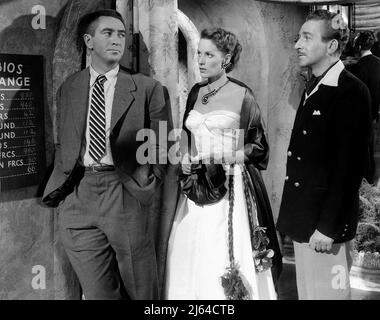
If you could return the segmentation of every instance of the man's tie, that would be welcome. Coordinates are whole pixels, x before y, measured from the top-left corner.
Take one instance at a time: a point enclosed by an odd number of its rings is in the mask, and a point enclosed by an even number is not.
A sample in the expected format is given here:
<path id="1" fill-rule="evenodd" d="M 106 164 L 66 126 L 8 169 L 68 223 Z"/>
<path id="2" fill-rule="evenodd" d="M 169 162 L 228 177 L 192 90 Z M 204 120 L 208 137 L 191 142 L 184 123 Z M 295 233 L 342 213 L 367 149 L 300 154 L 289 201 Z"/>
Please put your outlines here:
<path id="1" fill-rule="evenodd" d="M 90 136 L 89 153 L 91 157 L 94 161 L 99 162 L 101 158 L 105 155 L 106 149 L 106 126 L 105 107 L 104 86 L 104 82 L 108 79 L 103 75 L 99 75 L 96 80 L 92 92 L 90 112 L 89 125 Z"/>

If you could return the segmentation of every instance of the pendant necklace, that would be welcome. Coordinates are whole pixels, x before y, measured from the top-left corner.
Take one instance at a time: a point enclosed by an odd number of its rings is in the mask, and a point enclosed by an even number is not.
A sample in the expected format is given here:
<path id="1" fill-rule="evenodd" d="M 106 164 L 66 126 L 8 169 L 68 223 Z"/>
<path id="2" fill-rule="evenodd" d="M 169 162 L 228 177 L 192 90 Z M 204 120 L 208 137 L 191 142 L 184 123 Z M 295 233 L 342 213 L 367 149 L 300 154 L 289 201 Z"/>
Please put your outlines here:
<path id="1" fill-rule="evenodd" d="M 208 103 L 210 97 L 214 96 L 215 94 L 229 82 L 229 78 L 225 83 L 216 89 L 214 89 L 202 96 L 201 101 L 203 105 L 204 103 L 204 105 Z"/>

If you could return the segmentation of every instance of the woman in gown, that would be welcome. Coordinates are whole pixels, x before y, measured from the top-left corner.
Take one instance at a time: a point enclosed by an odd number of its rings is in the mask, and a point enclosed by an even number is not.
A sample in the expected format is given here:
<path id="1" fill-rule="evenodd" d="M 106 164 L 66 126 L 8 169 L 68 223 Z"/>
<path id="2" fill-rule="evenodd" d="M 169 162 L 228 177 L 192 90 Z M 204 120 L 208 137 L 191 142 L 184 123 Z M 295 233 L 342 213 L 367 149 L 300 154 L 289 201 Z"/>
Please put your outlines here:
<path id="1" fill-rule="evenodd" d="M 268 161 L 268 147 L 264 133 L 259 109 L 252 92 L 246 85 L 226 75 L 236 65 L 242 48 L 234 34 L 219 28 L 202 30 L 198 51 L 198 61 L 201 74 L 206 81 L 196 84 L 189 93 L 184 119 L 183 128 L 192 141 L 189 145 L 185 142 L 181 147 L 183 156 L 181 166 L 183 174 L 190 174 L 191 163 L 213 159 L 222 162 L 227 176 L 226 186 L 228 190 L 224 198 L 211 205 L 199 206 L 182 194 L 178 200 L 176 212 L 169 240 L 166 274 L 166 299 L 277 299 L 275 284 L 281 269 L 281 256 L 278 244 L 271 210 L 266 190 L 259 170 L 265 169 Z M 236 295 L 230 290 L 236 283 L 232 270 L 228 268 L 234 266 L 244 287 Z M 229 217 L 229 206 L 234 207 Z M 231 174 L 234 180 L 228 179 Z"/>

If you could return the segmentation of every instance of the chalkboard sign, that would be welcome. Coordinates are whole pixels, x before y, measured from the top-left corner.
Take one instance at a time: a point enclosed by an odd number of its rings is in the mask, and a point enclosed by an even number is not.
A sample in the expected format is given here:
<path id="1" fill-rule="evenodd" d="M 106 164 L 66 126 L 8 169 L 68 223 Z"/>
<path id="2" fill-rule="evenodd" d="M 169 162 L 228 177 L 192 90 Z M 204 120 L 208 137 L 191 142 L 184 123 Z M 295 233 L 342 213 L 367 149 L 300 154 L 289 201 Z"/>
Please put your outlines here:
<path id="1" fill-rule="evenodd" d="M 34 55 L 0 54 L 0 191 L 15 189 L 39 184 L 43 177 L 43 173 L 46 167 L 45 154 L 44 129 L 44 78 L 43 57 Z"/>

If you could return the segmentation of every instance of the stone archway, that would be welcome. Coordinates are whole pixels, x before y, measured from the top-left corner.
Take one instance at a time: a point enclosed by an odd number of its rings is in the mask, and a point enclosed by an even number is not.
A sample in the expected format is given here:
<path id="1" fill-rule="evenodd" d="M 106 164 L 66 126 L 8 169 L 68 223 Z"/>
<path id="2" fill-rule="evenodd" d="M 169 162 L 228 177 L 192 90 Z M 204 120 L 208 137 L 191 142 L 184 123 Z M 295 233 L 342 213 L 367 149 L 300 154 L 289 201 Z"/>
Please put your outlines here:
<path id="1" fill-rule="evenodd" d="M 178 9 L 177 13 L 178 21 L 178 26 L 180 30 L 185 38 L 187 45 L 187 59 L 188 65 L 187 63 L 188 75 L 188 82 L 190 87 L 192 86 L 201 79 L 198 67 L 197 60 L 197 48 L 199 40 L 199 33 L 197 29 L 193 23 L 182 11 Z"/>
<path id="2" fill-rule="evenodd" d="M 199 39 L 199 33 L 195 26 L 192 22 L 182 11 L 178 10 L 177 12 L 179 33 L 178 32 L 179 42 L 179 63 L 178 67 L 179 79 L 179 115 L 178 117 L 179 121 L 178 126 L 181 126 L 187 98 L 189 91 L 193 85 L 201 80 L 200 74 L 197 61 L 197 50 Z M 184 42 L 183 46 L 186 46 L 184 53 L 182 49 L 182 37 L 184 38 Z"/>

